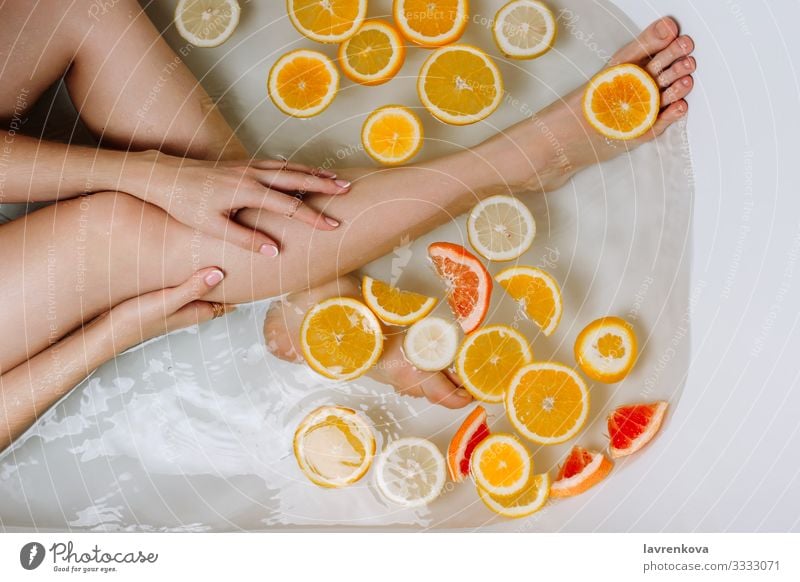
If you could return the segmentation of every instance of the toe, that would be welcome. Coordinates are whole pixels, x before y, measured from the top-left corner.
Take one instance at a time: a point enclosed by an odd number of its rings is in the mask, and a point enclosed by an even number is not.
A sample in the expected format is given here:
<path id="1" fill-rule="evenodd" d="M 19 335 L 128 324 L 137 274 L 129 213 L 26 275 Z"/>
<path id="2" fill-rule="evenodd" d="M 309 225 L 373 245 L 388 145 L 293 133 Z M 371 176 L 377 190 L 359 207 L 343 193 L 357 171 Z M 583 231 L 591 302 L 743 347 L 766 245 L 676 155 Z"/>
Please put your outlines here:
<path id="1" fill-rule="evenodd" d="M 691 90 L 693 86 L 693 81 L 692 77 L 687 75 L 687 76 L 681 78 L 668 87 L 661 95 L 661 106 L 665 107 L 684 98 Z"/>
<path id="2" fill-rule="evenodd" d="M 672 42 L 663 50 L 656 54 L 645 67 L 650 74 L 656 77 L 675 63 L 677 60 L 689 55 L 694 49 L 694 43 L 691 37 L 683 35 Z"/>
<path id="3" fill-rule="evenodd" d="M 680 100 L 671 104 L 662 111 L 648 136 L 645 141 L 660 135 L 672 124 L 685 116 L 688 111 L 688 103 L 684 100 Z"/>
<path id="4" fill-rule="evenodd" d="M 472 398 L 467 391 L 453 383 L 444 373 L 434 373 L 422 381 L 422 390 L 430 402 L 454 409 L 461 408 L 472 402 Z"/>
<path id="5" fill-rule="evenodd" d="M 655 78 L 661 89 L 665 89 L 671 85 L 677 80 L 684 76 L 692 73 L 696 70 L 697 64 L 694 57 L 685 57 L 675 62 L 672 66 L 668 68 Z"/>
<path id="6" fill-rule="evenodd" d="M 676 37 L 678 33 L 678 25 L 672 18 L 664 17 L 654 22 L 633 41 L 622 48 L 615 54 L 610 63 L 612 65 L 623 63 L 638 63 L 653 56 L 667 47 Z"/>

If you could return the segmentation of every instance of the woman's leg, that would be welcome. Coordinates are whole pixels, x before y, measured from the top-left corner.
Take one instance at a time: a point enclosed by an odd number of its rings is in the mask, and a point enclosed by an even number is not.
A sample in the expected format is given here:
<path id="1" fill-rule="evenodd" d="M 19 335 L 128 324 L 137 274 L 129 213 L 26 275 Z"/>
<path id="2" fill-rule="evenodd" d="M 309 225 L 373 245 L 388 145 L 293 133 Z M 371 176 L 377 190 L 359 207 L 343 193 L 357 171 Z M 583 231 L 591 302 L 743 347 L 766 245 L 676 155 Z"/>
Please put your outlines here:
<path id="1" fill-rule="evenodd" d="M 414 167 L 362 173 L 349 195 L 324 200 L 311 198 L 310 205 L 325 205 L 331 215 L 344 221 L 341 229 L 318 234 L 288 219 L 246 210 L 241 220 L 280 237 L 287 247 L 277 260 L 264 258 L 195 234 L 154 208 L 126 196 L 110 195 L 66 203 L 71 213 L 64 219 L 63 204 L 32 214 L 23 225 L 0 227 L 0 248 L 16 248 L 21 245 L 40 259 L 52 252 L 58 274 L 57 289 L 69 296 L 51 322 L 42 311 L 27 310 L 24 317 L 13 314 L 8 336 L 29 338 L 22 348 L 0 343 L 3 364 L 25 360 L 26 354 L 46 346 L 48 327 L 62 335 L 92 316 L 133 295 L 172 285 L 188 277 L 199 265 L 219 265 L 228 273 L 222 290 L 209 299 L 236 302 L 294 291 L 325 282 L 354 269 L 390 250 L 404 236 L 414 237 L 460 214 L 484 194 L 538 182 L 544 190 L 584 164 L 584 159 L 605 159 L 620 151 L 604 145 L 584 123 L 572 96 L 545 110 L 536 120 L 524 122 L 477 148 Z M 673 63 L 683 50 L 673 49 L 677 28 L 672 22 L 670 33 L 662 38 L 653 27 L 622 51 L 630 59 L 650 66 L 653 61 Z M 25 270 L 25 262 L 0 284 L 6 296 L 21 297 L 47 289 L 47 272 L 42 268 Z M 682 93 L 689 91 L 680 81 L 674 81 L 656 130 L 661 131 L 686 111 Z M 75 233 L 85 224 L 83 203 L 94 209 L 89 243 Z M 534 124 L 547 123 L 558 136 L 559 150 L 544 138 Z M 92 246 L 91 257 L 80 256 L 82 247 Z M 674 54 L 670 61 L 662 53 Z"/>

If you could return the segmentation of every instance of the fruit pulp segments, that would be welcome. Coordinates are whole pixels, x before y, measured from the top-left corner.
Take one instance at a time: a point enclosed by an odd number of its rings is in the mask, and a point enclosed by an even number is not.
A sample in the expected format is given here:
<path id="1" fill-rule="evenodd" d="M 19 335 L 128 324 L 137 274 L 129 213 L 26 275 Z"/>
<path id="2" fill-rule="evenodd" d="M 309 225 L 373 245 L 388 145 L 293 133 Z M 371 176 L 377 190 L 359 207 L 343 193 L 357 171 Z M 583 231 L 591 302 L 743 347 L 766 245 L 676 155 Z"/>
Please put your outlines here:
<path id="1" fill-rule="evenodd" d="M 459 469 L 462 475 L 468 475 L 470 471 L 470 461 L 473 451 L 482 440 L 489 436 L 490 432 L 487 423 L 482 423 L 476 430 L 474 434 L 470 438 L 465 449 L 464 457 L 460 462 Z"/>

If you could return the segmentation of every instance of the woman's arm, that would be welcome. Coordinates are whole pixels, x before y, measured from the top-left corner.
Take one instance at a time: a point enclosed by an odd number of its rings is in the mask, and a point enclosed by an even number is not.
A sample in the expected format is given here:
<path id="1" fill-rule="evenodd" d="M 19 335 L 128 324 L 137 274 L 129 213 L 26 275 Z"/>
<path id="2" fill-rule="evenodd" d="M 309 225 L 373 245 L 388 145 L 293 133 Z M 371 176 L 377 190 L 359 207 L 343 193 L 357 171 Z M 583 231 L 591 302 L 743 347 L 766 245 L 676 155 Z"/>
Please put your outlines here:
<path id="1" fill-rule="evenodd" d="M 226 306 L 198 300 L 220 283 L 225 276 L 218 268 L 207 268 L 199 271 L 180 286 L 150 293 L 129 300 L 115 307 L 109 312 L 20 365 L 0 376 L 0 452 L 15 441 L 45 412 L 95 369 L 118 354 L 146 339 L 159 336 L 170 331 L 209 320 L 227 310 Z"/>
<path id="2" fill-rule="evenodd" d="M 0 203 L 22 203 L 60 200 L 102 191 L 121 191 L 160 207 L 181 223 L 246 249 L 271 256 L 278 255 L 278 244 L 265 234 L 237 223 L 232 218 L 239 209 L 250 208 L 287 215 L 321 230 L 334 230 L 339 222 L 305 206 L 297 206 L 296 192 L 334 195 L 349 192 L 350 182 L 336 179 L 335 174 L 303 165 L 274 160 L 207 161 L 182 158 L 152 151 L 126 152 L 50 142 L 4 131 L 0 139 L 3 159 L 0 165 Z"/>

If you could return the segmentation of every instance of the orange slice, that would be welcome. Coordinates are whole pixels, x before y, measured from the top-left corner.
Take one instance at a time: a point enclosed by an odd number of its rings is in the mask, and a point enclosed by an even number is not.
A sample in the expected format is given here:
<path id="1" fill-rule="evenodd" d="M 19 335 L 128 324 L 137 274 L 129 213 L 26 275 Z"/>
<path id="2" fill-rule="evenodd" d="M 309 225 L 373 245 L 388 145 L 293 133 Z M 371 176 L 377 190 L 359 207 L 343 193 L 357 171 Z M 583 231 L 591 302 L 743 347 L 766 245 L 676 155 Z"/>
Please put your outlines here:
<path id="1" fill-rule="evenodd" d="M 498 496 L 506 496 L 520 493 L 528 482 L 532 474 L 533 464 L 529 453 L 517 438 L 508 434 L 492 434 L 481 441 L 474 449 L 470 463 L 470 469 L 477 486 L 485 492 Z"/>
<path id="2" fill-rule="evenodd" d="M 306 314 L 301 327 L 300 335 L 302 352 L 306 361 L 310 367 L 325 377 L 337 380 L 350 380 L 365 374 L 375 363 L 381 355 L 383 347 L 383 335 L 379 320 L 366 305 L 354 299 L 343 297 L 336 297 L 321 302 L 313 306 Z"/>
<path id="3" fill-rule="evenodd" d="M 528 482 L 519 493 L 507 496 L 500 496 L 492 494 L 478 488 L 478 492 L 481 500 L 490 510 L 502 516 L 514 519 L 530 516 L 540 510 L 546 503 L 550 489 L 550 478 L 548 473 L 532 475 Z"/>
<path id="4" fill-rule="evenodd" d="M 362 282 L 362 294 L 366 304 L 382 321 L 394 325 L 410 325 L 420 320 L 429 314 L 437 303 L 437 299 L 408 291 L 401 290 L 386 283 L 364 275 Z"/>
<path id="5" fill-rule="evenodd" d="M 345 41 L 358 31 L 365 19 L 367 10 L 367 0 L 287 0 L 287 10 L 291 21 L 300 33 L 313 40 L 324 43 L 336 43 Z"/>
<path id="6" fill-rule="evenodd" d="M 323 406 L 309 413 L 296 429 L 293 444 L 294 453 L 299 466 L 304 474 L 314 483 L 323 487 L 340 488 L 354 483 L 365 475 L 370 466 L 376 451 L 376 443 L 374 435 L 370 427 L 362 417 L 352 409 L 339 406 Z"/>
<path id="7" fill-rule="evenodd" d="M 483 120 L 496 110 L 503 98 L 503 84 L 499 69 L 484 51 L 470 45 L 456 44 L 437 49 L 424 62 L 417 79 L 417 89 L 421 101 L 433 116 L 446 123 L 454 125 L 467 125 Z"/>
<path id="8" fill-rule="evenodd" d="M 495 279 L 513 299 L 517 300 L 527 317 L 537 324 L 545 336 L 550 336 L 558 326 L 563 312 L 563 304 L 560 288 L 553 277 L 541 269 L 533 267 L 520 266 L 507 268 L 497 275 Z"/>
<path id="9" fill-rule="evenodd" d="M 664 400 L 652 403 L 621 406 L 612 412 L 608 418 L 608 430 L 610 442 L 609 449 L 612 458 L 617 458 L 635 453 L 651 441 L 659 430 L 663 421 L 668 405 Z"/>
<path id="10" fill-rule="evenodd" d="M 485 409 L 481 406 L 477 406 L 464 421 L 451 440 L 448 448 L 447 463 L 450 476 L 454 482 L 462 482 L 470 473 L 470 460 L 475 447 L 490 434 Z"/>
<path id="11" fill-rule="evenodd" d="M 595 320 L 581 331 L 576 340 L 574 350 L 576 361 L 584 373 L 594 380 L 605 383 L 615 383 L 623 379 L 629 372 L 634 364 L 637 354 L 637 342 L 631 325 L 619 317 L 606 317 Z"/>
<path id="12" fill-rule="evenodd" d="M 562 443 L 577 435 L 587 419 L 589 410 L 589 393 L 585 383 L 575 371 L 559 363 L 551 362 L 535 362 L 519 369 L 511 382 L 505 398 L 506 409 L 510 420 L 516 429 L 525 437 L 537 443 L 545 445 Z"/>
<path id="13" fill-rule="evenodd" d="M 336 95 L 339 85 L 339 73 L 329 58 L 321 52 L 301 49 L 286 54 L 279 58 L 270 71 L 267 84 L 269 96 L 275 105 L 285 114 L 301 118 L 308 118 L 319 114 L 328 107 Z"/>
<path id="14" fill-rule="evenodd" d="M 529 344 L 523 335 L 507 325 L 493 325 L 476 330 L 465 338 L 456 356 L 455 369 L 465 388 L 478 400 L 493 403 L 503 402 L 505 392 L 517 370 L 533 361 L 533 353 Z"/>
<path id="15" fill-rule="evenodd" d="M 447 300 L 452 311 L 465 333 L 473 332 L 483 321 L 488 313 L 492 287 L 491 277 L 481 262 L 461 245 L 444 242 L 436 242 L 428 246 L 428 252 L 437 273 L 447 286 Z"/>
<path id="16" fill-rule="evenodd" d="M 644 134 L 653 126 L 658 116 L 660 105 L 660 91 L 655 81 L 644 69 L 632 64 L 623 64 L 603 70 L 588 83 L 583 98 L 583 112 L 588 122 L 600 133 L 608 138 L 622 140 L 634 139 Z"/>
<path id="17" fill-rule="evenodd" d="M 405 163 L 416 155 L 422 147 L 423 139 L 423 128 L 421 120 L 409 108 L 397 105 L 390 105 L 378 109 L 370 114 L 363 125 L 361 139 L 366 152 L 374 159 L 380 163 L 387 165 L 397 165 Z"/>
<path id="18" fill-rule="evenodd" d="M 341 44 L 338 51 L 339 63 L 346 76 L 357 83 L 369 86 L 379 85 L 388 81 L 399 71 L 403 64 L 405 57 L 405 44 L 396 29 L 386 22 L 381 20 L 372 20 L 364 23 L 355 35 L 351 37 Z"/>
<path id="19" fill-rule="evenodd" d="M 602 452 L 593 452 L 576 445 L 572 449 L 559 470 L 557 478 L 551 485 L 550 496 L 554 498 L 561 498 L 574 496 L 582 493 L 605 479 L 613 468 L 613 463 Z"/>
<path id="20" fill-rule="evenodd" d="M 402 34 L 410 41 L 425 47 L 438 47 L 454 42 L 460 38 L 466 27 L 468 20 L 468 0 L 437 0 L 433 3 L 429 0 L 394 0 L 393 7 L 394 19 Z"/>

